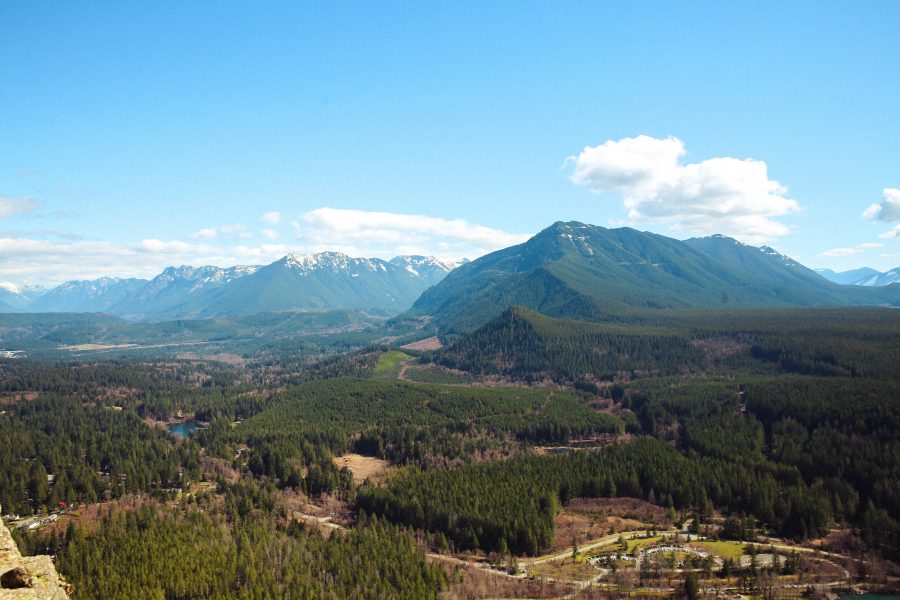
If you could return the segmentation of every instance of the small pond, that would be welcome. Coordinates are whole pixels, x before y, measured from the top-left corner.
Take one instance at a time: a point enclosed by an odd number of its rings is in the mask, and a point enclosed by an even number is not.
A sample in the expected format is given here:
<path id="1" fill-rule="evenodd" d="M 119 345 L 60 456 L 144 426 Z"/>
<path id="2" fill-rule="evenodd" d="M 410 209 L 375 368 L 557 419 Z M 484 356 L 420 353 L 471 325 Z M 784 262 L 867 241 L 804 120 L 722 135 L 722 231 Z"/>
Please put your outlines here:
<path id="1" fill-rule="evenodd" d="M 183 439 L 202 427 L 201 423 L 194 421 L 185 421 L 178 423 L 171 423 L 167 426 L 171 434 L 177 439 Z"/>

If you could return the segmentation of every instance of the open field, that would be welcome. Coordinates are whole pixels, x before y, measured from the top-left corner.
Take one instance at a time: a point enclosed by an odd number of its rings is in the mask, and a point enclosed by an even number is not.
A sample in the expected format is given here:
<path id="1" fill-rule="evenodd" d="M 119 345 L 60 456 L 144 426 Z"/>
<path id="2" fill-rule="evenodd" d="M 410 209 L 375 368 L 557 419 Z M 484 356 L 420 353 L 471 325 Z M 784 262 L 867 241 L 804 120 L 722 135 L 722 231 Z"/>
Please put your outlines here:
<path id="1" fill-rule="evenodd" d="M 373 457 L 351 453 L 342 456 L 333 458 L 333 463 L 339 468 L 347 467 L 352 471 L 354 483 L 359 484 L 369 478 L 375 479 L 381 474 L 385 472 L 390 465 L 388 461 Z"/>
<path id="2" fill-rule="evenodd" d="M 433 336 L 428 338 L 414 342 L 401 346 L 401 349 L 419 351 L 429 351 L 441 349 L 442 344 L 437 336 Z"/>
<path id="3" fill-rule="evenodd" d="M 85 343 L 68 346 L 60 346 L 60 350 L 66 350 L 75 352 L 82 351 L 91 351 L 106 350 L 130 348 L 134 348 L 138 346 L 137 344 L 111 344 L 89 343 Z"/>
<path id="4" fill-rule="evenodd" d="M 379 357 L 377 362 L 373 370 L 373 377 L 384 379 L 396 379 L 399 375 L 403 366 L 403 362 L 411 358 L 408 354 L 398 351 L 389 351 Z"/>
<path id="5" fill-rule="evenodd" d="M 657 544 L 662 539 L 661 536 L 653 536 L 646 538 L 633 538 L 627 540 L 627 553 L 631 554 L 636 550 L 643 550 L 643 549 Z"/>
<path id="6" fill-rule="evenodd" d="M 588 581 L 594 579 L 600 574 L 599 570 L 591 565 L 582 557 L 574 560 L 570 557 L 563 559 L 536 564 L 529 567 L 528 574 L 533 576 L 565 581 Z"/>
<path id="7" fill-rule="evenodd" d="M 717 541 L 702 541 L 695 544 L 708 549 L 714 554 L 723 559 L 731 559 L 738 561 L 744 552 L 744 544 L 739 542 Z"/>

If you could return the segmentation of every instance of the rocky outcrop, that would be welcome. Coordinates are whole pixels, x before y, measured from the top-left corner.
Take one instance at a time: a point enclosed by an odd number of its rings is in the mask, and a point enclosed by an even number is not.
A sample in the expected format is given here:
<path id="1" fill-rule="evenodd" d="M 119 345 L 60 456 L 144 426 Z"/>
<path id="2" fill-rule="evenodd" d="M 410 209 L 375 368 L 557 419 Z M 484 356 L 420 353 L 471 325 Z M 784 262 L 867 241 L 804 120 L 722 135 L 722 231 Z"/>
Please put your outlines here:
<path id="1" fill-rule="evenodd" d="M 50 556 L 33 556 L 23 557 L 5 524 L 0 521 L 0 600 L 68 600 L 68 584 L 57 572 Z"/>

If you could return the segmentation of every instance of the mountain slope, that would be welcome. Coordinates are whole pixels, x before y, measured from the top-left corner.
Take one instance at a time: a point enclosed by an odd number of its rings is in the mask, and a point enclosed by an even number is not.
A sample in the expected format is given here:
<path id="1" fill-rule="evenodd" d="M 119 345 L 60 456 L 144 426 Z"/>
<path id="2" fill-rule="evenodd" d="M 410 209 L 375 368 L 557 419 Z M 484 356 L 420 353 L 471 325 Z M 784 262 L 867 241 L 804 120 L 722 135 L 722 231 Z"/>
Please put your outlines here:
<path id="1" fill-rule="evenodd" d="M 132 320 L 159 320 L 244 315 L 273 311 L 318 309 L 376 309 L 396 313 L 408 309 L 423 291 L 443 279 L 456 265 L 425 256 L 397 256 L 389 262 L 378 259 L 352 258 L 334 251 L 317 254 L 290 254 L 268 266 L 237 266 L 229 268 L 184 266 L 167 268 L 152 280 L 105 278 L 89 281 L 71 281 L 60 285 L 29 303 L 25 300 L 16 305 L 5 297 L 18 298 L 11 286 L 0 288 L 0 311 L 12 312 L 20 308 L 32 312 L 108 312 Z"/>
<path id="2" fill-rule="evenodd" d="M 16 312 L 24 310 L 28 305 L 47 291 L 46 289 L 39 286 L 23 286 L 4 282 L 0 282 L 0 311 L 9 312 Z"/>
<path id="3" fill-rule="evenodd" d="M 509 306 L 521 305 L 551 316 L 601 320 L 635 309 L 729 306 L 816 306 L 854 304 L 900 303 L 900 286 L 896 289 L 869 290 L 833 284 L 806 268 L 768 248 L 754 248 L 721 236 L 683 241 L 628 228 L 610 229 L 574 222 L 556 223 L 522 244 L 486 255 L 451 272 L 441 283 L 423 293 L 408 315 L 431 316 L 443 334 L 466 333 L 496 316 Z"/>
<path id="4" fill-rule="evenodd" d="M 900 267 L 892 269 L 883 273 L 871 268 L 863 267 L 863 268 L 840 272 L 836 272 L 829 269 L 817 269 L 816 272 L 833 282 L 848 285 L 853 285 L 875 287 L 880 287 L 896 283 L 900 283 Z"/>
<path id="5" fill-rule="evenodd" d="M 399 312 L 408 308 L 424 289 L 439 276 L 437 267 L 426 277 L 421 277 L 405 268 L 379 259 L 352 258 L 338 252 L 326 252 L 317 254 L 291 254 L 246 276 L 211 291 L 197 316 L 213 316 L 223 314 L 250 314 L 258 312 L 301 309 L 370 308 Z"/>
<path id="6" fill-rule="evenodd" d="M 460 338 L 436 354 L 436 361 L 445 366 L 470 372 L 533 380 L 549 379 L 572 381 L 583 379 L 611 378 L 621 371 L 635 371 L 671 374 L 686 368 L 701 368 L 707 364 L 709 358 L 703 349 L 692 344 L 689 336 L 672 328 L 658 326 L 605 324 L 551 318 L 521 307 L 512 307 L 473 332 Z"/>
<path id="7" fill-rule="evenodd" d="M 866 279 L 861 279 L 853 285 L 870 286 L 874 286 L 879 287 L 896 283 L 900 283 L 900 267 L 898 267 L 888 271 Z"/>
<path id="8" fill-rule="evenodd" d="M 880 272 L 872 268 L 864 267 L 862 268 L 840 272 L 836 272 L 830 269 L 815 269 L 816 272 L 830 281 L 843 285 L 853 285 L 858 281 L 880 275 Z"/>
<path id="9" fill-rule="evenodd" d="M 458 267 L 460 263 L 442 261 L 435 258 L 417 255 L 405 255 L 403 256 L 398 256 L 390 260 L 390 264 L 403 269 L 415 277 L 419 278 L 427 287 L 439 283 L 449 272 Z"/>
<path id="10" fill-rule="evenodd" d="M 156 320 L 168 318 L 187 318 L 201 312 L 214 290 L 239 278 L 252 274 L 258 270 L 259 266 L 237 266 L 225 269 L 213 266 L 192 267 L 184 265 L 180 267 L 169 267 L 139 290 L 125 297 L 111 308 L 111 312 L 129 318 L 151 318 Z"/>
<path id="11" fill-rule="evenodd" d="M 26 307 L 28 312 L 107 312 L 129 295 L 138 291 L 146 285 L 148 281 L 141 279 L 126 279 L 110 277 L 104 277 L 96 280 L 78 281 L 71 281 L 61 284 L 36 299 Z"/>

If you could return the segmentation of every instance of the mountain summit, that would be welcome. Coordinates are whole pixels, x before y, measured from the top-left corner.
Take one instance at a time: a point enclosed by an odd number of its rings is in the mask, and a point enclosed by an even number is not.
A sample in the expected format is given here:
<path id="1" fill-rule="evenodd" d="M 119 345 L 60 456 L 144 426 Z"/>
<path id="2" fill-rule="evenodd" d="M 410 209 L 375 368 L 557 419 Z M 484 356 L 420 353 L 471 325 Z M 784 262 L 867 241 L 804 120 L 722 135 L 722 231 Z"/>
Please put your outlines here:
<path id="1" fill-rule="evenodd" d="M 577 222 L 557 222 L 522 244 L 491 253 L 453 271 L 441 283 L 423 293 L 410 312 L 412 316 L 432 316 L 443 333 L 467 332 L 500 314 L 508 306 L 521 305 L 551 316 L 596 319 L 635 309 L 737 306 L 817 306 L 824 305 L 900 303 L 900 288 L 872 290 L 837 285 L 769 247 L 757 248 L 720 235 L 683 241 L 629 228 L 609 229 Z"/>

